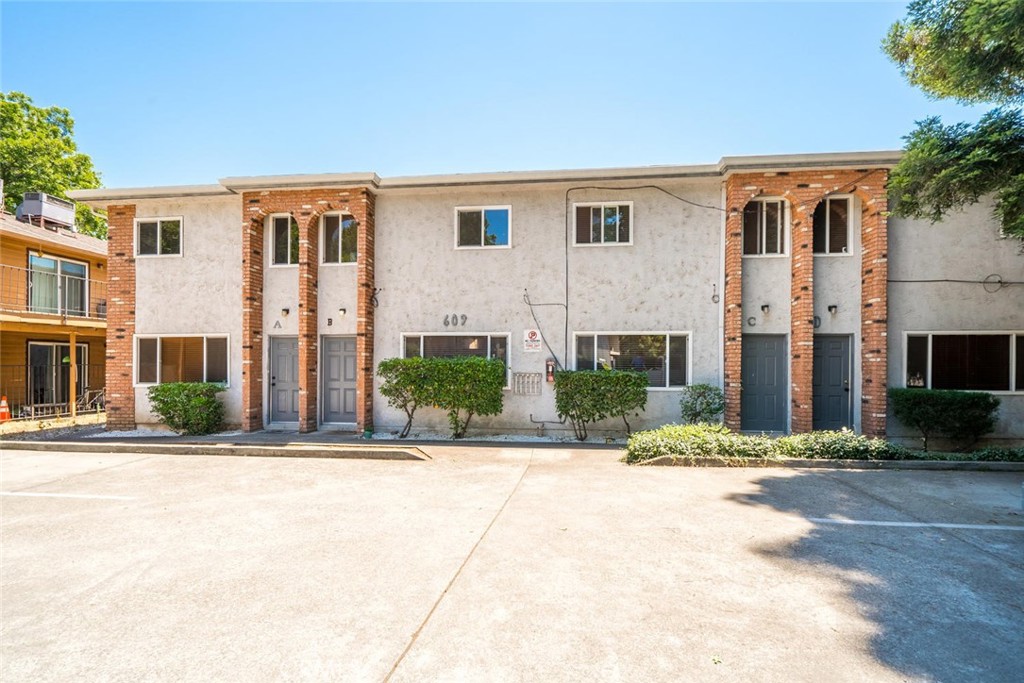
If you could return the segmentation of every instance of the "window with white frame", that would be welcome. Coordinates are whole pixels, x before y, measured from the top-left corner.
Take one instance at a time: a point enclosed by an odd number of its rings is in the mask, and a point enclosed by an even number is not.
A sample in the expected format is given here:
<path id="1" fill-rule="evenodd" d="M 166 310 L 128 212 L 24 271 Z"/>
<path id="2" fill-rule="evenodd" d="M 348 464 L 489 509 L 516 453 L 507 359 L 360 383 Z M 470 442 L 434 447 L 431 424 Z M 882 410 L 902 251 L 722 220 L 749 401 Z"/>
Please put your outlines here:
<path id="1" fill-rule="evenodd" d="M 420 357 L 426 358 L 443 357 L 463 357 L 470 356 L 499 359 L 504 363 L 508 372 L 508 362 L 509 334 L 455 334 L 413 335 L 403 335 L 403 358 Z M 507 375 L 506 386 L 510 385 Z"/>
<path id="2" fill-rule="evenodd" d="M 743 255 L 782 255 L 786 253 L 786 204 L 784 200 L 776 199 L 757 199 L 749 202 L 743 210 Z"/>
<path id="3" fill-rule="evenodd" d="M 88 264 L 46 254 L 29 253 L 28 284 L 28 307 L 30 311 L 53 314 L 84 316 L 89 315 L 89 293 Z"/>
<path id="4" fill-rule="evenodd" d="M 850 242 L 851 214 L 851 199 L 847 197 L 831 197 L 821 201 L 817 206 L 813 215 L 813 253 L 818 254 L 844 254 L 849 252 Z"/>
<path id="5" fill-rule="evenodd" d="M 1024 392 L 1024 332 L 994 333 L 908 333 L 906 337 L 905 362 L 905 386 L 910 387 L 967 390 Z"/>
<path id="6" fill-rule="evenodd" d="M 510 247 L 511 217 L 511 206 L 493 206 L 491 207 L 461 207 L 456 209 L 456 248 Z"/>
<path id="7" fill-rule="evenodd" d="M 228 383 L 228 338 L 223 336 L 142 336 L 136 338 L 136 384 L 155 384 L 173 382 L 207 382 Z"/>
<path id="8" fill-rule="evenodd" d="M 149 218 L 136 220 L 137 231 L 136 238 L 136 255 L 144 256 L 180 255 L 182 251 L 182 217 L 173 218 Z"/>
<path id="9" fill-rule="evenodd" d="M 323 263 L 327 264 L 336 263 L 355 263 L 357 259 L 358 221 L 351 216 L 339 214 L 327 214 L 321 217 L 321 227 L 322 233 L 321 242 L 323 250 Z"/>
<path id="10" fill-rule="evenodd" d="M 684 333 L 577 333 L 575 338 L 576 360 L 576 370 L 590 370 L 607 369 L 630 370 L 646 373 L 650 388 L 682 387 L 688 385 L 688 351 L 689 335 Z"/>
<path id="11" fill-rule="evenodd" d="M 575 229 L 575 244 L 580 245 L 613 244 L 627 245 L 632 243 L 631 219 L 632 209 L 632 202 L 620 203 L 591 203 L 574 205 Z"/>
<path id="12" fill-rule="evenodd" d="M 290 215 L 273 215 L 268 219 L 270 232 L 272 265 L 293 265 L 298 264 L 299 250 L 299 227 L 297 221 Z"/>

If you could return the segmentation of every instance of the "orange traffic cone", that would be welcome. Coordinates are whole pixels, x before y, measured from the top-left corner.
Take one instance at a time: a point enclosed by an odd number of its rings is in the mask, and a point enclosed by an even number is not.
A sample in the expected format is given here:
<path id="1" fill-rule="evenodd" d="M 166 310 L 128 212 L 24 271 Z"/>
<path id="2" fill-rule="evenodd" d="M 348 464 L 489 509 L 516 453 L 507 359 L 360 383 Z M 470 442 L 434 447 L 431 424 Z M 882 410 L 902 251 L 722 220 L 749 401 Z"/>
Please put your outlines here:
<path id="1" fill-rule="evenodd" d="M 0 422 L 10 421 L 12 417 L 11 413 L 6 396 L 0 396 Z"/>

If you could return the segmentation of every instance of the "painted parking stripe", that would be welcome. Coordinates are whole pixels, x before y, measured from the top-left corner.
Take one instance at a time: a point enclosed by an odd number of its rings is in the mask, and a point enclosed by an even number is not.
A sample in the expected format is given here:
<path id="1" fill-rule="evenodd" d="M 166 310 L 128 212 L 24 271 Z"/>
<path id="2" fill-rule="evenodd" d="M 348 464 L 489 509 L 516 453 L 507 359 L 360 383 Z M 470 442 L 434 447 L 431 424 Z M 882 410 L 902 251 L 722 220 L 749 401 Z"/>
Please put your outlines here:
<path id="1" fill-rule="evenodd" d="M 954 529 L 991 530 L 1006 531 L 1024 531 L 1024 526 L 1007 526 L 988 524 L 925 523 L 921 522 L 899 522 L 822 518 L 805 518 L 811 522 L 825 524 L 861 526 L 896 527 L 919 528 Z"/>
<path id="2" fill-rule="evenodd" d="M 33 497 L 43 497 L 62 498 L 83 499 L 110 500 L 135 500 L 135 497 L 111 495 L 79 494 L 45 493 L 35 492 L 0 492 L 0 496 Z"/>

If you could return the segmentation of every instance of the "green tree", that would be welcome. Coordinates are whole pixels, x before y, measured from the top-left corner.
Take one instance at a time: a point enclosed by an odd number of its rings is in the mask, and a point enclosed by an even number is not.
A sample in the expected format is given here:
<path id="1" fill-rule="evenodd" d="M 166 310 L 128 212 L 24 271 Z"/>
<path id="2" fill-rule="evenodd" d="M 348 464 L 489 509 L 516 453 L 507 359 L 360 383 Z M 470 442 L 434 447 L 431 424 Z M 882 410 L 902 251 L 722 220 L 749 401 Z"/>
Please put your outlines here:
<path id="1" fill-rule="evenodd" d="M 40 191 L 65 199 L 67 190 L 100 187 L 100 179 L 89 156 L 79 151 L 73 138 L 74 122 L 68 110 L 54 106 L 45 108 L 35 106 L 31 98 L 23 93 L 13 92 L 0 93 L 0 177 L 4 182 L 5 208 L 13 213 L 25 192 Z M 108 230 L 105 217 L 95 213 L 82 203 L 76 207 L 76 222 L 80 231 L 105 239 Z"/>
<path id="2" fill-rule="evenodd" d="M 1005 234 L 1024 239 L 1024 118 L 1020 109 L 1024 101 L 1024 3 L 1019 0 L 915 0 L 908 5 L 906 17 L 891 27 L 882 47 L 909 81 L 933 98 L 949 98 L 965 103 L 993 103 L 1001 106 L 987 113 L 977 124 L 943 125 L 938 116 L 921 121 L 908 136 L 904 156 L 891 173 L 889 191 L 891 208 L 896 215 L 939 220 L 949 211 L 975 202 L 989 193 L 995 196 L 995 212 Z"/>

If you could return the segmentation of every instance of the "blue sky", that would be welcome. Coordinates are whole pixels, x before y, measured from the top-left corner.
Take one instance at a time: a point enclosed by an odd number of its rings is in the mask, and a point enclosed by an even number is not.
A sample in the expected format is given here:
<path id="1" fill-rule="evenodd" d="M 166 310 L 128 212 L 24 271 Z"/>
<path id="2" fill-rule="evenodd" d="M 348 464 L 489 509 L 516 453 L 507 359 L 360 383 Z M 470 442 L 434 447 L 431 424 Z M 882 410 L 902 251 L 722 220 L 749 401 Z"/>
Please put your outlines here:
<path id="1" fill-rule="evenodd" d="M 22 3 L 0 2 L 0 88 L 27 92 L 39 104 L 70 108 L 80 149 L 91 155 L 107 187 L 207 183 L 232 175 L 370 171 L 393 175 L 714 162 L 724 155 L 894 149 L 918 118 L 940 113 L 947 121 L 976 119 L 981 110 L 930 100 L 906 84 L 878 47 L 889 25 L 904 14 L 904 2 L 852 3 L 473 4 L 245 3 Z"/>

